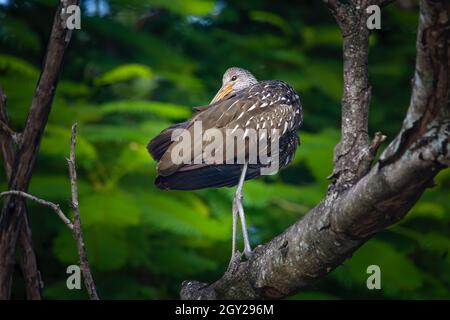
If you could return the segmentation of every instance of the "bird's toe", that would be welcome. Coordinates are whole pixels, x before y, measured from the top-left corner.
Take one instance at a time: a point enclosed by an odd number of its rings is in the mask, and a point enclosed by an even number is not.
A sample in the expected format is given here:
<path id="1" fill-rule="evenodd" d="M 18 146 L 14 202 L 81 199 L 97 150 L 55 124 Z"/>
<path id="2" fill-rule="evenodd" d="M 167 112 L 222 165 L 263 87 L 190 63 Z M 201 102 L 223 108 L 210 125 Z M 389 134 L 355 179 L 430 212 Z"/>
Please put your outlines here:
<path id="1" fill-rule="evenodd" d="M 251 250 L 244 250 L 244 256 L 248 259 L 246 260 L 250 259 L 253 254 L 253 251 Z"/>

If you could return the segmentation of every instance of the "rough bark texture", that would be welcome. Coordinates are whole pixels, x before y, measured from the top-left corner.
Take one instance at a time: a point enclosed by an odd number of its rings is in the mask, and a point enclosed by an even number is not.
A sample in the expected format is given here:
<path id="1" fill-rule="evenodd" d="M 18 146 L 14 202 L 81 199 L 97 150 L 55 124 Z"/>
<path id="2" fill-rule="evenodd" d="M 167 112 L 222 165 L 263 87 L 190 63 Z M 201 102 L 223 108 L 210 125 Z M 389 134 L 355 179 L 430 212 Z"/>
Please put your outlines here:
<path id="1" fill-rule="evenodd" d="M 416 67 L 410 105 L 401 131 L 382 155 L 380 161 L 370 168 L 377 146 L 380 142 L 380 135 L 370 145 L 367 132 L 367 118 L 370 99 L 370 87 L 368 81 L 368 32 L 365 28 L 365 6 L 375 3 L 368 1 L 349 1 L 327 0 L 327 4 L 343 31 L 344 69 L 344 92 L 342 102 L 342 138 L 335 150 L 335 169 L 333 173 L 334 182 L 330 187 L 325 198 L 304 217 L 270 242 L 257 247 L 249 260 L 241 263 L 214 283 L 208 284 L 192 281 L 183 282 L 180 295 L 182 299 L 250 299 L 281 298 L 299 291 L 337 267 L 373 235 L 401 219 L 417 201 L 439 171 L 450 165 L 450 112 L 449 108 L 450 54 L 449 50 L 450 32 L 450 1 L 422 0 L 418 33 Z M 392 2 L 379 0 L 376 4 L 383 5 Z"/>
<path id="2" fill-rule="evenodd" d="M 343 4 L 339 3 L 334 12 L 335 17 L 341 29 L 343 36 L 343 74 L 344 82 L 341 117 L 341 140 L 334 150 L 334 169 L 331 177 L 337 180 L 335 185 L 345 189 L 349 188 L 360 178 L 367 173 L 372 159 L 367 151 L 369 147 L 368 124 L 368 116 L 371 93 L 368 77 L 368 49 L 370 32 L 366 26 L 368 16 L 364 6 L 358 6 L 351 4 Z"/>
<path id="3" fill-rule="evenodd" d="M 65 50 L 70 39 L 71 31 L 66 29 L 67 14 L 62 13 L 62 8 L 74 4 L 78 4 L 78 0 L 63 0 L 59 5 L 56 12 L 43 67 L 29 111 L 24 131 L 21 136 L 15 153 L 8 186 L 10 190 L 27 191 L 38 152 L 40 142 L 51 108 L 53 98 L 56 87 Z M 0 299 L 9 299 L 11 292 L 11 287 L 16 245 L 21 229 L 26 222 L 23 199 L 16 196 L 11 196 L 5 201 L 0 219 Z"/>
<path id="4" fill-rule="evenodd" d="M 20 214 L 25 217 L 24 221 L 21 228 L 20 233 L 21 261 L 21 267 L 24 279 L 27 299 L 33 300 L 37 300 L 41 299 L 41 295 L 42 283 L 37 265 L 36 257 L 33 246 L 31 229 L 28 222 L 26 205 L 22 202 L 20 210 L 22 211 Z M 0 130 L 0 147 L 3 159 L 5 175 L 9 182 L 11 177 L 14 158 L 14 151 L 13 144 L 14 140 L 18 141 L 20 140 L 11 129 L 8 130 Z M 0 89 L 0 122 L 9 128 L 9 122 L 6 109 L 6 97 Z"/>

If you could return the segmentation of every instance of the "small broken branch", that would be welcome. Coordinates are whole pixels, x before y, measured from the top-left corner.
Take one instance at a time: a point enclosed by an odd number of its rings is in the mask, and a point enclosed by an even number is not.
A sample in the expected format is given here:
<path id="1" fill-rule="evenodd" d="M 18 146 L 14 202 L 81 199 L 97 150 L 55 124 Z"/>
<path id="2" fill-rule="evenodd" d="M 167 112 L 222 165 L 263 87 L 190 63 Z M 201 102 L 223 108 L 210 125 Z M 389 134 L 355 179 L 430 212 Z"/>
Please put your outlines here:
<path id="1" fill-rule="evenodd" d="M 60 208 L 59 204 L 56 204 L 52 202 L 39 198 L 35 196 L 22 191 L 14 190 L 8 190 L 10 191 L 5 191 L 0 193 L 0 198 L 3 197 L 10 195 L 14 195 L 29 199 L 33 201 L 49 208 L 53 210 L 70 229 L 73 230 L 74 228 L 73 224 L 71 222 L 63 212 Z"/>
<path id="2" fill-rule="evenodd" d="M 7 123 L 0 119 L 0 130 L 9 135 L 16 144 L 19 144 L 20 142 L 20 134 L 11 129 Z"/>

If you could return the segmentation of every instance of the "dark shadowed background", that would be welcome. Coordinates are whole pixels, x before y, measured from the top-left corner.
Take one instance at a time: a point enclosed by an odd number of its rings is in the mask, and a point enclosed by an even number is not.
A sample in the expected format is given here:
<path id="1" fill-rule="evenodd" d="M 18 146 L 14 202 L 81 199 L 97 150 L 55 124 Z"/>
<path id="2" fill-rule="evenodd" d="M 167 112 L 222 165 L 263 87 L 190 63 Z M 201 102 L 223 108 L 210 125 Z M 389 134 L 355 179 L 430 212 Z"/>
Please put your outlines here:
<path id="1" fill-rule="evenodd" d="M 208 104 L 220 86 L 222 74 L 229 66 L 239 66 L 250 70 L 260 79 L 277 79 L 289 82 L 299 93 L 305 112 L 303 128 L 299 131 L 302 142 L 293 164 L 277 175 L 246 183 L 244 200 L 253 246 L 269 240 L 297 220 L 318 202 L 327 190 L 327 176 L 331 173 L 333 147 L 339 141 L 340 103 L 342 88 L 341 34 L 331 15 L 321 1 L 159 0 L 87 0 L 82 2 L 81 30 L 76 31 L 68 51 L 29 193 L 61 204 L 65 212 L 69 212 L 70 188 L 65 158 L 69 152 L 70 128 L 75 121 L 79 124 L 77 151 L 81 216 L 92 270 L 101 298 L 157 299 L 178 297 L 179 285 L 185 279 L 196 279 L 209 282 L 219 278 L 226 268 L 231 249 L 231 202 L 234 189 L 219 189 L 188 192 L 162 191 L 154 187 L 155 163 L 147 153 L 145 146 L 150 139 L 171 123 L 184 120 L 192 114 L 191 107 Z M 428 191 L 402 222 L 374 237 L 340 267 L 308 290 L 292 297 L 296 299 L 385 298 L 389 299 L 450 298 L 450 206 L 449 202 L 450 172 L 445 169 L 436 178 L 438 186 Z M 370 132 L 381 131 L 391 139 L 398 132 L 409 102 L 411 79 L 413 75 L 418 11 L 414 1 L 401 1 L 404 5 L 393 5 L 383 10 L 380 29 L 371 36 L 370 75 L 373 91 L 370 118 Z M 8 99 L 9 116 L 15 130 L 23 125 L 35 87 L 57 3 L 53 0 L 16 1 L 0 0 L 0 83 Z M 66 266 L 77 263 L 75 244 L 67 228 L 50 209 L 29 203 L 30 217 L 40 270 L 45 284 L 44 297 L 50 299 L 88 298 L 84 289 L 69 291 L 66 287 Z M 367 290 L 367 266 L 380 265 L 382 290 Z M 25 298 L 18 267 L 13 290 L 13 298 Z M 7 190 L 5 175 L 0 172 L 0 190 Z"/>

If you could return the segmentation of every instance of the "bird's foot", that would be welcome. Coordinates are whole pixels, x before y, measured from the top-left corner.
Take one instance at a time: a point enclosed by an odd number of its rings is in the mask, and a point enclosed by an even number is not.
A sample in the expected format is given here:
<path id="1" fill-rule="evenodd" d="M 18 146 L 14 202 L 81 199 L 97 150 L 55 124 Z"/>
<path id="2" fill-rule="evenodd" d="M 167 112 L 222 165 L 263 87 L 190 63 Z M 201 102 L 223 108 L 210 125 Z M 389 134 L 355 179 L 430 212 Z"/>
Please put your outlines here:
<path id="1" fill-rule="evenodd" d="M 240 250 L 236 250 L 231 257 L 230 260 L 226 273 L 228 273 L 233 274 L 238 268 L 241 261 L 242 254 L 238 251 Z"/>
<path id="2" fill-rule="evenodd" d="M 245 250 L 244 248 L 244 256 L 245 256 L 247 260 L 249 260 L 253 254 L 253 251 L 251 250 Z"/>

